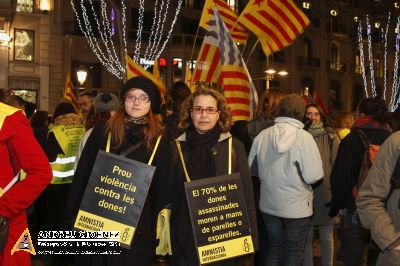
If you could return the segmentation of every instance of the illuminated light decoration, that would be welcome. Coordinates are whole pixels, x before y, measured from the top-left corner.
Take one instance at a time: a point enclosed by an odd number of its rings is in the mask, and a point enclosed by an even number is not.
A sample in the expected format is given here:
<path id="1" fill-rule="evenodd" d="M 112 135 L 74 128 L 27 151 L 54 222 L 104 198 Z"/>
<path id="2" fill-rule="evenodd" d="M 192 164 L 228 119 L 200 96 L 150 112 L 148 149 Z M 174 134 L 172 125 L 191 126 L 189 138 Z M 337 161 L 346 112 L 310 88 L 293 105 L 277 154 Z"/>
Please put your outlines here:
<path id="1" fill-rule="evenodd" d="M 337 12 L 335 9 L 334 9 L 330 10 L 331 17 L 332 16 L 337 16 L 338 13 Z"/>
<path id="2" fill-rule="evenodd" d="M 362 72 L 363 81 L 364 85 L 365 94 L 367 98 L 369 97 L 367 83 L 365 67 L 364 62 L 364 53 L 362 35 L 362 26 L 361 21 L 359 21 L 358 30 L 359 52 L 360 50 L 360 60 Z"/>
<path id="3" fill-rule="evenodd" d="M 140 54 L 141 42 L 143 25 L 144 15 L 144 0 L 140 0 L 139 2 L 138 19 L 138 27 L 136 37 L 135 47 L 135 51 L 132 59 L 137 63 L 140 56 Z"/>
<path id="4" fill-rule="evenodd" d="M 374 28 L 380 28 L 380 23 L 379 22 L 375 22 L 374 26 L 376 27 Z"/>
<path id="5" fill-rule="evenodd" d="M 159 58 L 159 65 L 162 66 L 167 66 L 167 60 L 164 58 Z"/>
<path id="6" fill-rule="evenodd" d="M 399 8 L 400 8 L 399 2 L 395 2 L 394 5 L 394 7 L 398 9 Z"/>
<path id="7" fill-rule="evenodd" d="M 387 82 L 388 78 L 387 73 L 387 44 L 388 42 L 387 37 L 389 32 L 390 24 L 390 18 L 391 14 L 389 13 L 385 30 L 381 30 L 381 37 L 383 38 L 384 46 L 384 84 L 383 97 L 388 104 L 389 110 L 391 112 L 393 112 L 399 107 L 400 103 L 399 86 L 400 88 L 399 71 L 398 72 L 399 64 L 400 37 L 400 33 L 397 33 L 395 43 L 395 49 L 394 58 L 392 86 L 389 100 L 387 96 Z M 362 31 L 362 24 L 359 20 L 358 31 L 358 45 L 360 52 L 360 60 L 364 85 L 365 93 L 366 97 L 376 97 L 376 90 L 374 81 L 372 45 L 371 36 L 371 25 L 370 27 L 368 15 L 366 19 L 367 25 L 367 30 L 369 61 L 371 73 L 370 72 L 371 78 L 371 89 L 372 95 L 370 96 L 369 93 L 366 74 L 365 73 L 365 62 L 363 46 Z M 397 17 L 397 23 L 395 29 L 400 29 L 400 17 Z"/>
<path id="8" fill-rule="evenodd" d="M 310 9 L 311 5 L 311 3 L 307 1 L 305 1 L 302 3 L 302 7 L 305 9 Z"/>
<path id="9" fill-rule="evenodd" d="M 182 6 L 182 0 L 178 0 L 177 7 L 172 21 L 168 33 L 165 35 L 164 32 L 164 27 L 169 7 L 170 0 L 165 1 L 161 1 L 161 3 L 157 0 L 155 3 L 153 21 L 150 35 L 144 56 L 143 56 L 146 60 L 151 61 L 156 60 L 154 59 L 159 58 L 167 43 L 172 33 L 172 31 L 176 22 Z M 141 57 L 139 53 L 140 49 L 135 52 L 133 59 Z M 136 39 L 136 44 L 141 48 L 141 37 Z M 164 34 L 166 37 L 161 47 L 159 49 L 162 38 Z M 144 65 L 143 67 L 146 69 L 151 65 Z"/>
<path id="10" fill-rule="evenodd" d="M 384 33 L 382 28 L 382 38 L 384 41 L 384 84 L 383 97 L 385 101 L 386 99 L 387 79 L 387 37 L 389 29 L 391 14 L 390 12 L 389 12 L 386 26 L 385 31 Z"/>
<path id="11" fill-rule="evenodd" d="M 113 36 L 115 33 L 115 12 L 113 7 L 111 10 L 111 23 L 112 21 L 111 30 L 111 35 Z"/>
<path id="12" fill-rule="evenodd" d="M 87 4 L 91 6 L 91 12 L 85 8 L 84 0 L 80 0 L 81 14 L 83 21 L 82 23 L 81 18 L 78 13 L 73 0 L 71 0 L 71 5 L 75 14 L 79 27 L 83 33 L 89 44 L 89 45 L 101 63 L 105 66 L 107 70 L 121 80 L 125 72 L 125 68 L 116 53 L 116 50 L 113 43 L 111 33 L 110 21 L 108 19 L 107 10 L 107 6 L 104 0 L 101 1 L 101 8 L 102 28 L 100 25 L 99 20 L 93 6 L 92 0 L 85 1 Z M 89 13 L 95 20 L 97 29 L 101 38 L 101 43 L 94 34 L 92 27 L 89 20 Z M 124 6 L 123 1 L 121 1 L 121 5 Z M 126 51 L 126 46 L 122 48 Z M 122 13 L 125 11 L 122 7 Z M 127 44 L 125 40 L 123 44 Z M 126 39 L 126 36 L 122 37 Z"/>
<path id="13" fill-rule="evenodd" d="M 369 22 L 369 16 L 367 15 L 366 19 L 367 25 L 367 29 L 368 47 L 368 54 L 370 69 L 371 86 L 372 92 L 372 97 L 375 97 L 376 95 L 376 87 L 375 80 L 374 67 L 373 62 L 374 64 L 372 49 L 372 39 L 371 34 L 372 36 L 371 30 L 371 26 Z"/>
<path id="14" fill-rule="evenodd" d="M 358 16 L 356 16 L 352 19 L 356 22 L 358 22 L 358 18 L 359 20 Z"/>

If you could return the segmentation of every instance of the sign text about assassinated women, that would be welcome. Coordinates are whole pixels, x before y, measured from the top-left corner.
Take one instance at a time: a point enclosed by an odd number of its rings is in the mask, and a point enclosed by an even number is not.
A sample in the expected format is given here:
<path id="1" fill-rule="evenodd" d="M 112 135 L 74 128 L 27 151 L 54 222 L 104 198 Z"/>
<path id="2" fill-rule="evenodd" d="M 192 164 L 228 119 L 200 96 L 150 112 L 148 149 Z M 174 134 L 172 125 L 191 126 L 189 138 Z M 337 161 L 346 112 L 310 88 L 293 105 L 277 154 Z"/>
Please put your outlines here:
<path id="1" fill-rule="evenodd" d="M 241 181 L 239 174 L 235 174 L 198 180 L 185 183 L 185 187 L 195 238 L 200 263 L 204 264 L 232 258 L 254 252 L 247 213 Z"/>

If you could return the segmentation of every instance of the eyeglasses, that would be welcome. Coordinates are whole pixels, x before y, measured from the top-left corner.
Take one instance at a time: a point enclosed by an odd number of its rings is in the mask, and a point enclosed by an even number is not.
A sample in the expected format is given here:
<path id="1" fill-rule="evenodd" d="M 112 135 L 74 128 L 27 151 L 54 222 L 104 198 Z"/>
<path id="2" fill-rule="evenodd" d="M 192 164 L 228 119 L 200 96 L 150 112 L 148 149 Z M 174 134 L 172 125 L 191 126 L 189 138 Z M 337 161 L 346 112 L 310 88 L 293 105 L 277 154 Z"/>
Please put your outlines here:
<path id="1" fill-rule="evenodd" d="M 312 116 L 316 117 L 320 117 L 320 113 L 318 112 L 313 113 L 311 112 L 307 112 L 306 115 L 306 117 L 312 117 Z"/>
<path id="2" fill-rule="evenodd" d="M 193 106 L 192 112 L 196 114 L 201 114 L 205 111 L 208 114 L 214 114 L 219 110 L 213 107 L 209 107 L 203 108 L 199 106 L 195 106 L 194 108 Z"/>
<path id="3" fill-rule="evenodd" d="M 141 103 L 148 103 L 150 101 L 150 97 L 146 95 L 141 95 L 137 97 L 133 95 L 129 94 L 125 96 L 125 101 L 130 102 L 135 102 L 137 100 Z"/>

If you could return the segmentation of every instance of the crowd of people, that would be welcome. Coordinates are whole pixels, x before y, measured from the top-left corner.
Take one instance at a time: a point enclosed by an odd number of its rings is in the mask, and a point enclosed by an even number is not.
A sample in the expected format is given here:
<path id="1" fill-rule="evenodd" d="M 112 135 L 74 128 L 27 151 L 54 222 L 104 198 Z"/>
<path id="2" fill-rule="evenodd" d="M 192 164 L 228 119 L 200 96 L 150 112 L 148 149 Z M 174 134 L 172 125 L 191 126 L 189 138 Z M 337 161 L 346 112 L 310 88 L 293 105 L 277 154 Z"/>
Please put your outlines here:
<path id="1" fill-rule="evenodd" d="M 38 110 L 28 115 L 6 89 L 0 89 L 0 245 L 0 265 L 30 265 L 29 252 L 10 253 L 21 234 L 28 226 L 32 233 L 41 230 L 71 230 L 82 202 L 98 154 L 101 150 L 154 166 L 155 170 L 130 249 L 120 248 L 121 255 L 46 256 L 42 258 L 43 265 L 152 265 L 156 255 L 156 231 L 159 212 L 167 206 L 171 210 L 170 233 L 172 253 L 166 258 L 168 265 L 185 266 L 200 265 L 184 183 L 239 172 L 249 223 L 249 228 L 255 253 L 214 263 L 209 265 L 302 265 L 309 266 L 314 264 L 314 242 L 318 231 L 322 265 L 333 266 L 339 252 L 344 265 L 365 265 L 367 247 L 375 243 L 380 251 L 377 265 L 400 265 L 400 177 L 400 134 L 384 100 L 379 97 L 363 99 L 354 113 L 346 112 L 338 113 L 336 117 L 328 117 L 316 103 L 307 103 L 305 98 L 273 89 L 263 91 L 251 121 L 234 121 L 223 94 L 215 89 L 202 86 L 193 92 L 182 82 L 175 83 L 169 90 L 164 103 L 158 88 L 149 78 L 135 77 L 125 82 L 117 94 L 100 92 L 97 96 L 85 91 L 79 95 L 80 113 L 68 102 L 59 103 L 51 117 L 47 111 Z M 8 236 L 1 236 L 2 225 L 8 227 Z M 376 157 L 368 157 L 373 147 Z M 363 162 L 370 162 L 365 170 Z"/>

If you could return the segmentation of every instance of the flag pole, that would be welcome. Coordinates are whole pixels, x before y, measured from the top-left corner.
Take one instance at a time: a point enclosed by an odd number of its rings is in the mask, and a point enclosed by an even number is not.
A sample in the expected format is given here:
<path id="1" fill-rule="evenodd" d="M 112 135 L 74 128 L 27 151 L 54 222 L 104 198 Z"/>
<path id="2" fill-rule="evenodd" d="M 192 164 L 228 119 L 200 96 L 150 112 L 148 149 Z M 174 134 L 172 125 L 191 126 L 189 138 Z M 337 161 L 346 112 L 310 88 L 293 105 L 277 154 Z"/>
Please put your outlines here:
<path id="1" fill-rule="evenodd" d="M 253 46 L 251 52 L 250 52 L 246 61 L 246 65 L 247 65 L 249 61 L 251 56 L 260 40 L 258 38 L 257 40 Z"/>
<path id="2" fill-rule="evenodd" d="M 190 58 L 190 62 L 192 62 L 193 58 L 194 51 L 198 35 L 199 31 L 200 25 L 198 25 L 195 37 L 193 44 L 193 45 Z"/>

